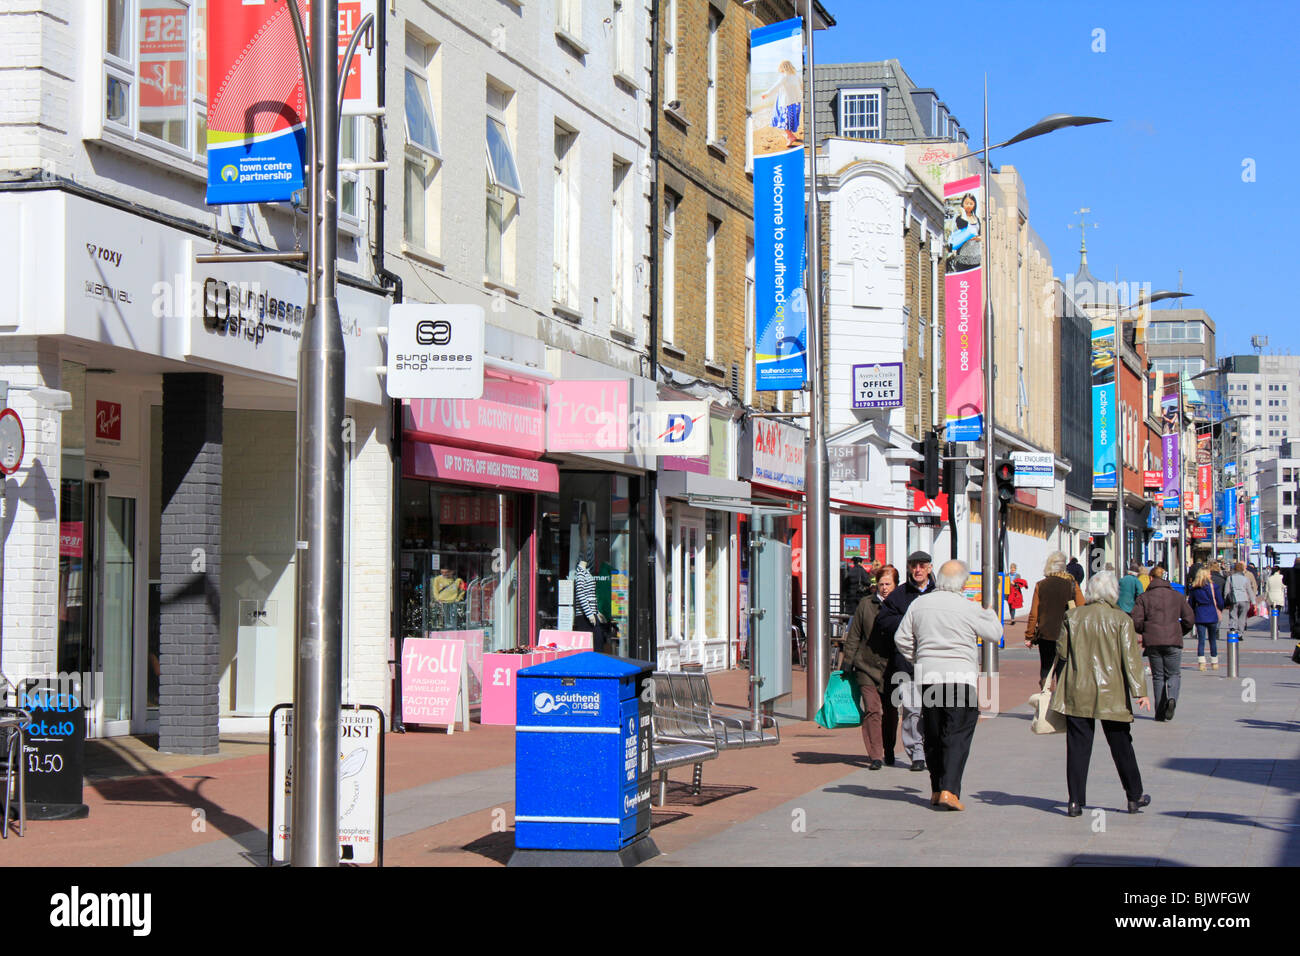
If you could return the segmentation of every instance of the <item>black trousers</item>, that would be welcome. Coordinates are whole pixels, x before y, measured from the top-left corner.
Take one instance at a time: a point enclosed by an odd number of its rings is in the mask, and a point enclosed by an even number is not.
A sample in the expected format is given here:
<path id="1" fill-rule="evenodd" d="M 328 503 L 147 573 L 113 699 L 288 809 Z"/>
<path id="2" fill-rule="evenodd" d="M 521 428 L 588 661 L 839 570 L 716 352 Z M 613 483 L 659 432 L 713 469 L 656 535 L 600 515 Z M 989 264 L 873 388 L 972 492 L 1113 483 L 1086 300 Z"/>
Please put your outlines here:
<path id="1" fill-rule="evenodd" d="M 1095 730 L 1095 719 L 1067 716 L 1067 783 L 1070 803 L 1086 804 L 1086 788 Z M 1132 744 L 1131 722 L 1102 720 L 1102 728 L 1127 798 L 1131 800 L 1139 799 L 1143 792 L 1141 776 Z"/>
<path id="2" fill-rule="evenodd" d="M 1036 644 L 1040 657 L 1040 669 L 1039 682 L 1040 686 L 1053 666 L 1057 652 L 1057 641 L 1040 640 Z"/>
<path id="3" fill-rule="evenodd" d="M 925 757 L 931 780 L 932 792 L 948 791 L 959 797 L 963 773 L 978 717 L 978 695 L 976 686 L 965 684 L 937 684 L 924 686 L 922 700 L 921 717 Z"/>

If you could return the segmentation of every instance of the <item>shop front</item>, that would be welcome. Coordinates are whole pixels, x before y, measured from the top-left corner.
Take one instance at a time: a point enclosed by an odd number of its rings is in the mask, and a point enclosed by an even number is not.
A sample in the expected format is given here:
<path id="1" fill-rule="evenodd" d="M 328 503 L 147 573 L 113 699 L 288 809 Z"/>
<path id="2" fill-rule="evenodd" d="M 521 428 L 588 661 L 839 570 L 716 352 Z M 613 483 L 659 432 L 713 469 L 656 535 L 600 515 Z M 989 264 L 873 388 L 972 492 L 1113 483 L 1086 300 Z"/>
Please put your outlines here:
<path id="1" fill-rule="evenodd" d="M 54 189 L 24 194 L 0 194 L 0 228 L 13 228 L 23 253 L 4 265 L 23 277 L 10 288 L 27 288 L 0 329 L 0 377 L 17 384 L 9 399 L 27 418 L 28 457 L 10 485 L 19 495 L 5 557 L 5 676 L 74 675 L 85 689 L 90 736 L 157 732 L 164 751 L 214 753 L 220 731 L 262 730 L 271 707 L 292 697 L 294 626 L 297 347 L 306 299 L 306 276 L 285 266 L 265 263 L 199 265 L 194 256 L 211 251 L 208 240 L 126 210 Z M 381 556 L 389 508 L 390 458 L 382 383 L 373 370 L 383 362 L 377 328 L 385 323 L 387 300 L 376 290 L 339 286 L 346 346 L 344 675 L 346 700 L 385 707 L 389 564 Z M 67 394 L 59 405 L 30 402 L 30 384 Z"/>

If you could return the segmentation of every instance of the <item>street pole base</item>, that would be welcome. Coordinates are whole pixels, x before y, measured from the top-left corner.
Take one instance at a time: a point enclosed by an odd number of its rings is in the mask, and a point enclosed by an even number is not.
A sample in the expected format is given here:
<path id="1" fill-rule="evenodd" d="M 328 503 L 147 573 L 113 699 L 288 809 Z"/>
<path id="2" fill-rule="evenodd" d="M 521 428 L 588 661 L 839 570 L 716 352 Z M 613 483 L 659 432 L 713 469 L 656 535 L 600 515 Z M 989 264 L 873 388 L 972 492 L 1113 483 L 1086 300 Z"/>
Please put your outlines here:
<path id="1" fill-rule="evenodd" d="M 29 803 L 26 808 L 26 819 L 44 821 L 85 819 L 89 814 L 89 807 L 85 804 L 69 804 Z M 16 807 L 10 814 L 16 814 Z"/>
<path id="2" fill-rule="evenodd" d="M 632 867 L 658 856 L 660 852 L 651 837 L 646 836 L 617 851 L 577 850 L 550 850 L 516 849 L 507 865 L 511 867 Z"/>

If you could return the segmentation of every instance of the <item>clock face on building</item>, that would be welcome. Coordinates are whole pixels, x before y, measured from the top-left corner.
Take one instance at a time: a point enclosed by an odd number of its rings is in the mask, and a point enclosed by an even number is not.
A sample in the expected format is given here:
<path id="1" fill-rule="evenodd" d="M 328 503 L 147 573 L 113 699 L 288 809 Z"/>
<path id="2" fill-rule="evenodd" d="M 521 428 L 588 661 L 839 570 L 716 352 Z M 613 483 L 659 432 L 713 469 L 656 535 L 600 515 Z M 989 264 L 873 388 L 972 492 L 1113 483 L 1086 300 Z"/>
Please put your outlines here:
<path id="1" fill-rule="evenodd" d="M 24 433 L 21 421 L 14 410 L 7 408 L 0 412 L 0 472 L 6 475 L 13 474 L 19 467 L 22 461 L 24 450 Z"/>

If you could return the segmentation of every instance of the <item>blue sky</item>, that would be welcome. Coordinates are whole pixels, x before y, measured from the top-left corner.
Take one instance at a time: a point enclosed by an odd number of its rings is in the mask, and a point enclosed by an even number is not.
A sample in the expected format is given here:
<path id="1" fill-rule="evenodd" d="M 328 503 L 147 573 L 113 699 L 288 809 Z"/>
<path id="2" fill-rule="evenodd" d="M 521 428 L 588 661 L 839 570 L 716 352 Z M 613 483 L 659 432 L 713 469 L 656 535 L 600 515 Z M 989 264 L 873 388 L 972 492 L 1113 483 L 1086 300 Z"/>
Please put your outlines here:
<path id="1" fill-rule="evenodd" d="M 939 6 L 894 5 L 847 0 L 823 0 L 839 25 L 817 35 L 818 64 L 898 58 L 918 87 L 932 87 L 970 133 L 972 148 L 982 144 L 983 74 L 988 73 L 991 140 L 1000 143 L 1047 114 L 1061 112 L 1107 117 L 1110 124 L 1061 131 L 994 152 L 994 165 L 1013 164 L 1026 179 L 1031 224 L 1050 247 L 1054 272 L 1063 278 L 1078 268 L 1079 231 L 1074 210 L 1089 207 L 1088 266 L 1099 279 L 1150 282 L 1154 289 L 1177 289 L 1181 268 L 1187 306 L 1206 309 L 1216 323 L 1219 356 L 1249 352 L 1252 334 L 1269 335 L 1269 349 L 1300 351 L 1300 322 L 1281 289 L 1300 268 L 1299 247 L 1287 247 L 1283 230 L 1299 225 L 1281 193 L 1287 170 L 1300 163 L 1300 116 L 1296 115 L 1300 4 L 1249 2 L 1233 6 L 1200 2 L 1059 3 L 1006 0 Z M 1254 182 L 1243 181 L 1244 161 L 1253 160 Z M 1096 39 L 1104 39 L 1105 52 L 1093 52 Z M 964 17 L 961 27 L 942 26 Z"/>

